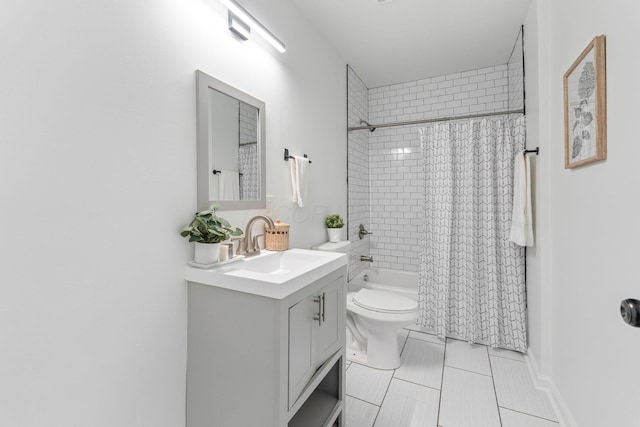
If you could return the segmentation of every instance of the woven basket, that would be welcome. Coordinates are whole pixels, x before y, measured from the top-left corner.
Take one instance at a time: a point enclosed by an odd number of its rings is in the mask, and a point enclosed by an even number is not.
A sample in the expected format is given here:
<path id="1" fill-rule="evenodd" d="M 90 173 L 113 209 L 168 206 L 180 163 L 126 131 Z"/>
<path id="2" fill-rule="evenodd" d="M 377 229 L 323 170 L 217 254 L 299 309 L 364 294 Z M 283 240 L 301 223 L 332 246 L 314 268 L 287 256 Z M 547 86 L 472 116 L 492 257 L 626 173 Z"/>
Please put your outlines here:
<path id="1" fill-rule="evenodd" d="M 290 225 L 285 223 L 280 223 L 280 221 L 276 219 L 275 226 L 275 230 L 269 230 L 267 225 L 265 223 L 265 247 L 267 250 L 278 251 L 283 251 L 289 249 L 289 231 Z"/>

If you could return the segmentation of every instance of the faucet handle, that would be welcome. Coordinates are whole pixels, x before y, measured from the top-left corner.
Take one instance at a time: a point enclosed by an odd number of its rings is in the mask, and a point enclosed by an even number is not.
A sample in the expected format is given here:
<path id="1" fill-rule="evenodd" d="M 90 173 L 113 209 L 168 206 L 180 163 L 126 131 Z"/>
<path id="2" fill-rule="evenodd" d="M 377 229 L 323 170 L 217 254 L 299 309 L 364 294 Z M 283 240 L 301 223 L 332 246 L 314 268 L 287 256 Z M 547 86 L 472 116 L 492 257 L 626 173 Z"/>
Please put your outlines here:
<path id="1" fill-rule="evenodd" d="M 231 238 L 231 242 L 238 241 L 238 246 L 236 250 L 236 255 L 243 255 L 244 246 L 244 242 L 245 238 L 243 237 L 235 237 Z"/>
<path id="2" fill-rule="evenodd" d="M 369 235 L 373 234 L 373 233 L 366 230 L 363 224 L 360 224 L 359 227 L 359 238 L 362 239 L 366 236 L 364 235 Z"/>

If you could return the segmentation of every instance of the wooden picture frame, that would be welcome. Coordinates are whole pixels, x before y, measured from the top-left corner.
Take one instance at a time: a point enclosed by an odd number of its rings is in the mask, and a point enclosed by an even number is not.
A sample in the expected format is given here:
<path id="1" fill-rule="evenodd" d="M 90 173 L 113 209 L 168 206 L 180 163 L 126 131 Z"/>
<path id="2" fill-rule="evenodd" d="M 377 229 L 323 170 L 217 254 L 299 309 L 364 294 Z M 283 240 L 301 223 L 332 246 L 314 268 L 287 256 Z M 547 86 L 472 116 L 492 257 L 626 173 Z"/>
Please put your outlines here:
<path id="1" fill-rule="evenodd" d="M 584 50 L 563 76 L 564 97 L 565 133 L 565 168 L 570 169 L 606 159 L 606 76 L 605 53 L 605 35 L 595 37 Z"/>

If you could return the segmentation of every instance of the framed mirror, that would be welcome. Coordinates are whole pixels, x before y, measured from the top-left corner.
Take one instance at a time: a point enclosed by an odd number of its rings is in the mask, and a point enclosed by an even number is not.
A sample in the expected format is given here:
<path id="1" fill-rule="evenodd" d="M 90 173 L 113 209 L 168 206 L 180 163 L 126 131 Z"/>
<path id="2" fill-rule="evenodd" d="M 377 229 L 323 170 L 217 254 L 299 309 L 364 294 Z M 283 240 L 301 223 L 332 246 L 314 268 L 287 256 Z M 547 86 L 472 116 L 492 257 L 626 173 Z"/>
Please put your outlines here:
<path id="1" fill-rule="evenodd" d="M 198 210 L 204 210 L 214 203 L 218 203 L 221 210 L 260 209 L 266 207 L 265 130 L 265 103 L 237 89 L 198 70 L 196 74 L 197 80 L 197 198 Z"/>

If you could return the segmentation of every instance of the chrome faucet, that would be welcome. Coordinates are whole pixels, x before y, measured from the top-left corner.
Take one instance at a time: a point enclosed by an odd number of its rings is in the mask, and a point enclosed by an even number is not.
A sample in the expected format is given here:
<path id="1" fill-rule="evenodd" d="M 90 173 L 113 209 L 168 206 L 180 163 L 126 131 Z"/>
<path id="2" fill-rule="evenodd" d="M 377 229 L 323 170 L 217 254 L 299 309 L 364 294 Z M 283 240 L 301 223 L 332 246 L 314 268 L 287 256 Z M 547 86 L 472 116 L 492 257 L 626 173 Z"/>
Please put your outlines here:
<path id="1" fill-rule="evenodd" d="M 268 226 L 270 230 L 275 230 L 275 225 L 272 219 L 267 216 L 262 215 L 258 215 L 251 218 L 247 224 L 245 231 L 245 246 L 244 248 L 245 252 L 245 256 L 256 255 L 260 253 L 260 248 L 258 243 L 256 239 L 252 239 L 252 227 L 256 221 L 261 220 L 265 222 Z"/>

